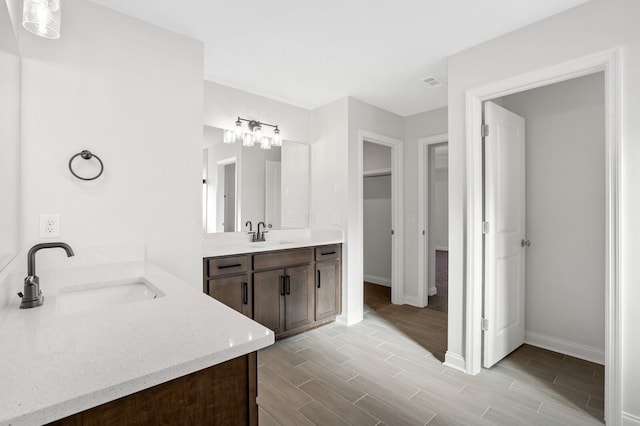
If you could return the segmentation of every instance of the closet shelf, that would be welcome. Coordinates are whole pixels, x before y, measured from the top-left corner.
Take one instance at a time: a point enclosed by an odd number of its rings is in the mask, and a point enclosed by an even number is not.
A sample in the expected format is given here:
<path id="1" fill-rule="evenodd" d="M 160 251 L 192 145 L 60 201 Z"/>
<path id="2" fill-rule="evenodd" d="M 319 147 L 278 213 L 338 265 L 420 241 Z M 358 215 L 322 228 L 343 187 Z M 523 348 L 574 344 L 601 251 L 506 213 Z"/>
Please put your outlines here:
<path id="1" fill-rule="evenodd" d="M 391 175 L 391 168 L 384 168 L 386 169 L 382 169 L 368 170 L 363 172 L 363 177 L 366 178 L 368 177 L 383 176 Z"/>

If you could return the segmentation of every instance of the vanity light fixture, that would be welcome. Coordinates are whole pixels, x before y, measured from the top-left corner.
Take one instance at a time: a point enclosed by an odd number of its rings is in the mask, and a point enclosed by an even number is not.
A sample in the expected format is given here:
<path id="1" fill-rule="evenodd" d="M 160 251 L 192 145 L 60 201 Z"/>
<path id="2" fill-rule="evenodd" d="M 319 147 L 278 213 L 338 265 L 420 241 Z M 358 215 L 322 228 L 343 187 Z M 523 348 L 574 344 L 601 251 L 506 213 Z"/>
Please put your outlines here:
<path id="1" fill-rule="evenodd" d="M 269 149 L 273 146 L 282 146 L 282 139 L 278 125 L 269 124 L 254 120 L 238 117 L 234 129 L 227 129 L 224 133 L 224 143 L 231 144 L 242 141 L 243 146 L 251 147 L 258 143 L 261 149 Z M 265 126 L 274 128 L 272 137 L 265 135 L 263 128 Z M 247 122 L 247 128 L 245 128 L 244 123 Z"/>
<path id="2" fill-rule="evenodd" d="M 32 33 L 41 37 L 49 39 L 58 39 L 60 36 L 60 21 L 61 15 L 60 0 L 24 0 L 23 9 L 23 27 Z"/>

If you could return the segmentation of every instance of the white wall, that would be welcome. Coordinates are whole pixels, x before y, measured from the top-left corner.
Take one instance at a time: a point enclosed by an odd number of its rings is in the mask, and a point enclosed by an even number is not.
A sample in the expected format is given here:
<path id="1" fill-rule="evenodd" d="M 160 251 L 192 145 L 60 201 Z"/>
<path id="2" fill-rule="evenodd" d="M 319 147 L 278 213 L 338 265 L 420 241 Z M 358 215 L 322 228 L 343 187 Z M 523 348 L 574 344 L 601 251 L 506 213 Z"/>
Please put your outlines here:
<path id="1" fill-rule="evenodd" d="M 307 144 L 284 141 L 281 150 L 282 173 L 281 196 L 281 223 L 283 229 L 300 228 L 309 228 L 310 190 L 310 154 L 311 148 Z"/>
<path id="2" fill-rule="evenodd" d="M 581 355 L 575 351 L 584 346 L 599 354 L 599 362 L 604 362 L 605 330 L 604 282 L 605 272 L 605 159 L 604 80 L 603 72 L 584 77 L 504 97 L 502 106 L 526 119 L 526 236 L 533 244 L 526 252 L 526 265 L 525 330 L 531 342 L 548 340 L 547 346 L 558 340 L 573 348 L 573 355 Z M 551 347 L 562 352 L 562 347 Z"/>
<path id="3" fill-rule="evenodd" d="M 392 237 L 391 232 L 392 227 L 391 180 L 391 175 L 375 176 L 367 176 L 366 172 L 372 170 L 382 170 L 391 168 L 391 148 L 383 145 L 365 142 L 363 148 L 363 168 L 365 172 L 363 184 L 363 248 L 364 280 L 376 284 L 391 286 Z"/>
<path id="4" fill-rule="evenodd" d="M 449 245 L 449 319 L 448 351 L 463 357 L 465 335 L 463 327 L 464 254 L 466 249 L 466 211 L 465 90 L 516 76 L 609 49 L 622 47 L 624 56 L 622 65 L 624 96 L 622 102 L 622 156 L 620 190 L 621 203 L 620 244 L 620 279 L 622 295 L 622 344 L 623 411 L 640 418 L 640 342 L 637 338 L 637 325 L 640 321 L 640 314 L 636 301 L 640 299 L 640 265 L 637 261 L 640 257 L 640 195 L 637 190 L 637 184 L 640 180 L 640 146 L 637 142 L 640 137 L 640 97 L 632 95 L 640 92 L 640 27 L 636 24 L 640 13 L 640 2 L 633 0 L 593 0 L 578 7 L 449 57 L 449 88 L 450 222 Z"/>
<path id="5" fill-rule="evenodd" d="M 418 150 L 418 140 L 425 137 L 448 133 L 447 108 L 445 107 L 404 118 L 404 169 L 404 239 L 405 243 L 404 256 L 404 263 L 405 299 L 417 306 L 421 305 L 418 296 L 418 250 L 419 244 L 424 244 L 422 232 L 419 228 L 418 215 L 418 157 L 423 154 Z"/>
<path id="6" fill-rule="evenodd" d="M 19 44 L 22 57 L 22 116 L 24 243 L 30 245 L 39 240 L 39 213 L 59 213 L 61 218 L 61 239 L 74 247 L 86 247 L 144 243 L 148 259 L 196 287 L 201 287 L 201 196 L 203 61 L 203 47 L 201 43 L 158 28 L 86 1 L 64 0 L 62 37 L 53 42 L 20 30 Z M 72 177 L 67 167 L 68 158 L 83 149 L 89 149 L 101 157 L 106 167 L 103 176 L 94 182 L 82 182 Z"/>
<path id="7" fill-rule="evenodd" d="M 254 119 L 268 124 L 278 125 L 283 139 L 308 143 L 310 139 L 311 110 L 298 107 L 212 82 L 204 81 L 204 125 L 226 129 L 233 128 L 238 116 L 248 119 Z M 266 133 L 271 132 L 268 127 Z"/>
<path id="8" fill-rule="evenodd" d="M 389 147 L 382 145 L 369 142 L 365 142 L 363 148 L 363 169 L 365 172 L 375 170 L 385 170 L 391 168 L 391 151 Z"/>
<path id="9" fill-rule="evenodd" d="M 7 3 L 0 0 L 0 95 L 0 149 L 0 199 L 2 203 L 0 210 L 0 271 L 17 253 L 20 246 L 19 238 L 20 234 L 20 59 Z"/>

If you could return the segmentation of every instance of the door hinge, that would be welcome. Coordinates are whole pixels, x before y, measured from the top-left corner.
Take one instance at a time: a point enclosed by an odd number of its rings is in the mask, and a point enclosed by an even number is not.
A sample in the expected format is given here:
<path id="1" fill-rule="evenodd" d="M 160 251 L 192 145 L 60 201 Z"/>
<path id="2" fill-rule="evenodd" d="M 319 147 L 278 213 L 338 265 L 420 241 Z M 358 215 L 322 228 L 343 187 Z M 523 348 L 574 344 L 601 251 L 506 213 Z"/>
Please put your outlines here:
<path id="1" fill-rule="evenodd" d="M 489 320 L 485 318 L 482 318 L 481 325 L 482 332 L 483 331 L 488 331 L 489 329 Z"/>
<path id="2" fill-rule="evenodd" d="M 488 234 L 489 232 L 489 222 L 483 221 L 482 224 L 482 233 L 484 234 Z"/>
<path id="3" fill-rule="evenodd" d="M 391 235 L 394 235 L 395 234 L 394 230 L 391 230 Z"/>
<path id="4" fill-rule="evenodd" d="M 488 137 L 489 135 L 489 125 L 487 124 L 482 124 L 481 129 L 481 136 L 484 137 Z"/>

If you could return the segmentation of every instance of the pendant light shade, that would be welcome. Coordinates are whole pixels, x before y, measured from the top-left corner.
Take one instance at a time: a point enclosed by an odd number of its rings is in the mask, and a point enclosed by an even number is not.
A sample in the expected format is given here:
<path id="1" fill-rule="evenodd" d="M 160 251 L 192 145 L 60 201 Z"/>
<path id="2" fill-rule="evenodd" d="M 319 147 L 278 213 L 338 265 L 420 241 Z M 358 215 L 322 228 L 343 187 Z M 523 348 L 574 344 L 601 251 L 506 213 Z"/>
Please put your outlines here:
<path id="1" fill-rule="evenodd" d="M 61 12 L 59 0 L 24 0 L 23 11 L 23 27 L 32 33 L 41 37 L 49 39 L 58 39 L 60 36 L 60 30 Z"/>

